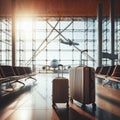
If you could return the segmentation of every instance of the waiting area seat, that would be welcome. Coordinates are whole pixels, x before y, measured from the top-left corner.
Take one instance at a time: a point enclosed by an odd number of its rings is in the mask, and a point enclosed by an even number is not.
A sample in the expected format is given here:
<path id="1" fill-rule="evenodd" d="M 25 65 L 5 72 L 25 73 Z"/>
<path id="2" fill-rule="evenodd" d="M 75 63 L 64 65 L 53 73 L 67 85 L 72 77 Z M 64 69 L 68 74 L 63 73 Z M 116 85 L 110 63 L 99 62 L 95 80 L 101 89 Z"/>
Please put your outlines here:
<path id="1" fill-rule="evenodd" d="M 36 72 L 32 72 L 31 68 L 29 67 L 24 67 L 25 74 L 28 76 L 26 76 L 27 78 L 25 79 L 29 79 L 30 78 L 36 80 L 36 79 L 31 76 L 35 76 L 36 74 Z"/>
<path id="2" fill-rule="evenodd" d="M 36 72 L 32 72 L 31 67 L 27 67 L 15 66 L 4 65 L 0 65 L 0 88 L 1 86 L 1 85 L 5 83 L 9 83 L 11 87 L 12 85 L 12 84 L 17 82 L 23 85 L 24 87 L 25 85 L 25 83 L 20 80 L 24 78 L 25 80 L 31 78 L 35 80 L 36 81 L 35 77 L 34 79 L 33 76 L 37 74 Z"/>
<path id="3" fill-rule="evenodd" d="M 95 76 L 98 78 L 104 79 L 108 81 L 103 85 L 108 84 L 112 81 L 113 82 L 118 82 L 119 84 L 120 80 L 120 65 L 114 65 L 112 66 L 104 66 L 100 67 L 100 66 L 96 68 L 95 72 Z"/>

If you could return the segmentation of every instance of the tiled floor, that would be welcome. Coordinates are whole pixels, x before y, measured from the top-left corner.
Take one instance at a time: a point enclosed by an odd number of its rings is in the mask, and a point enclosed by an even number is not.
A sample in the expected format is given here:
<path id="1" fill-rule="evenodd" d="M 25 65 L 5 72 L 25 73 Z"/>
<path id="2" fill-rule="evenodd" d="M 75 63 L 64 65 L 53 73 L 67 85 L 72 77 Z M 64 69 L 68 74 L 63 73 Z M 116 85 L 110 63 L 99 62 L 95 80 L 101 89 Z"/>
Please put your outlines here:
<path id="1" fill-rule="evenodd" d="M 52 79 L 58 76 L 55 74 L 39 74 L 35 76 L 37 80 L 35 84 L 34 80 L 30 79 L 26 81 L 25 82 L 26 86 L 22 88 L 18 87 L 13 93 L 2 98 L 0 104 L 0 120 L 120 120 L 120 90 L 118 89 L 111 88 L 107 86 L 104 87 L 100 84 L 96 83 L 96 102 L 97 108 L 96 106 L 96 111 L 93 111 L 91 105 L 87 105 L 85 110 L 81 109 L 81 104 L 75 101 L 74 100 L 74 104 L 70 104 L 70 105 L 69 109 L 65 109 L 65 105 L 58 104 L 58 107 L 54 110 L 52 107 Z M 63 76 L 69 77 L 67 73 Z"/>

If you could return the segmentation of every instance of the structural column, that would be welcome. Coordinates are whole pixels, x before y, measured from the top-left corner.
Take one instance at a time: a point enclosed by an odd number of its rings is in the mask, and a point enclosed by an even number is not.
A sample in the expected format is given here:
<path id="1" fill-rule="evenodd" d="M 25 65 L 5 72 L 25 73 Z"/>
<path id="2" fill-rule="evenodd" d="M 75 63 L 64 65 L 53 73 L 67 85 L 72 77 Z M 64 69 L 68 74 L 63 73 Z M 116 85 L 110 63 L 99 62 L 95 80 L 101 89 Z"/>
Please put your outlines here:
<path id="1" fill-rule="evenodd" d="M 114 44 L 115 43 L 114 40 L 114 0 L 110 0 L 110 16 L 111 30 L 111 55 L 114 56 Z M 111 65 L 114 65 L 114 57 L 113 58 L 111 61 Z"/>
<path id="2" fill-rule="evenodd" d="M 102 5 L 100 2 L 98 5 L 98 17 L 97 15 L 98 19 L 98 66 L 101 66 L 102 64 Z"/>
<path id="3" fill-rule="evenodd" d="M 14 67 L 16 59 L 15 48 L 15 0 L 12 0 L 12 64 Z"/>

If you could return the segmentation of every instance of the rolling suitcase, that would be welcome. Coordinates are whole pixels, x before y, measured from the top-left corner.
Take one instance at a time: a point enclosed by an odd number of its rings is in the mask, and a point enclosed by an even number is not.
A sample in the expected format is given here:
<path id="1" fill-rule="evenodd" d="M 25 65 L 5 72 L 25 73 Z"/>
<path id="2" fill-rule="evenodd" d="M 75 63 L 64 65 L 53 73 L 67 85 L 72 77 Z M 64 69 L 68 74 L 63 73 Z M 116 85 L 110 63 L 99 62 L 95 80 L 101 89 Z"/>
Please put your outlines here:
<path id="1" fill-rule="evenodd" d="M 54 78 L 52 82 L 52 106 L 55 107 L 56 105 L 56 103 L 66 103 L 66 107 L 70 106 L 69 105 L 69 101 L 68 90 L 68 79 L 64 77 L 63 76 L 63 67 L 64 66 L 60 65 L 58 67 L 58 77 Z M 60 67 L 62 67 L 62 74 L 61 78 L 59 75 L 60 71 L 59 73 Z"/>
<path id="2" fill-rule="evenodd" d="M 86 66 L 82 67 L 84 66 L 80 66 L 78 67 L 74 67 L 70 69 L 70 95 L 71 101 L 72 103 L 74 99 L 75 100 L 81 103 L 82 103 L 82 107 L 85 107 L 85 104 L 89 104 L 93 103 L 92 104 L 95 109 L 96 104 L 95 106 L 95 77 L 94 68 L 88 67 Z"/>

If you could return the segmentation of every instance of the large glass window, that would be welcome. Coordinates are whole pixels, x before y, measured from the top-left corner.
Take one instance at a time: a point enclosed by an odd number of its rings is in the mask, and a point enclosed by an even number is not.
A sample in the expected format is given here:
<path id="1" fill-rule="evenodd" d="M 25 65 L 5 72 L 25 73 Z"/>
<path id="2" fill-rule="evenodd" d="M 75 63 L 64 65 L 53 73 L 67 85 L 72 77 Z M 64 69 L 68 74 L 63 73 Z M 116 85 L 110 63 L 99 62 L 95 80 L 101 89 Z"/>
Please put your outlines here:
<path id="1" fill-rule="evenodd" d="M 89 51 L 86 53 L 82 53 L 82 64 L 87 65 L 92 67 L 96 67 L 97 65 L 97 52 L 98 48 L 97 41 L 98 40 L 97 35 L 98 37 L 97 28 L 97 19 L 94 17 L 60 17 L 62 18 L 54 17 L 49 17 L 51 18 L 43 17 L 17 17 L 16 22 L 16 28 L 15 30 L 16 34 L 15 38 L 16 50 L 16 65 L 27 65 L 32 67 L 34 63 L 37 69 L 50 65 L 50 64 L 53 59 L 57 59 L 60 63 L 66 66 L 77 66 L 81 64 L 81 52 L 79 52 L 87 49 Z M 11 19 L 7 17 L 1 17 L 0 20 L 0 64 L 12 64 L 12 44 L 11 40 L 12 38 L 11 23 Z M 103 52 L 110 52 L 110 22 L 108 18 L 104 18 L 103 21 Z M 119 28 L 118 25 L 120 24 L 120 20 L 116 18 L 115 23 L 115 53 L 118 54 L 119 50 L 118 42 L 120 38 L 119 33 L 120 26 Z M 103 65 L 107 65 L 110 64 L 110 59 L 104 57 L 103 61 Z M 72 41 L 75 45 L 68 44 Z M 119 61 L 117 60 L 116 59 L 115 64 Z M 92 60 L 94 59 L 95 61 Z"/>

